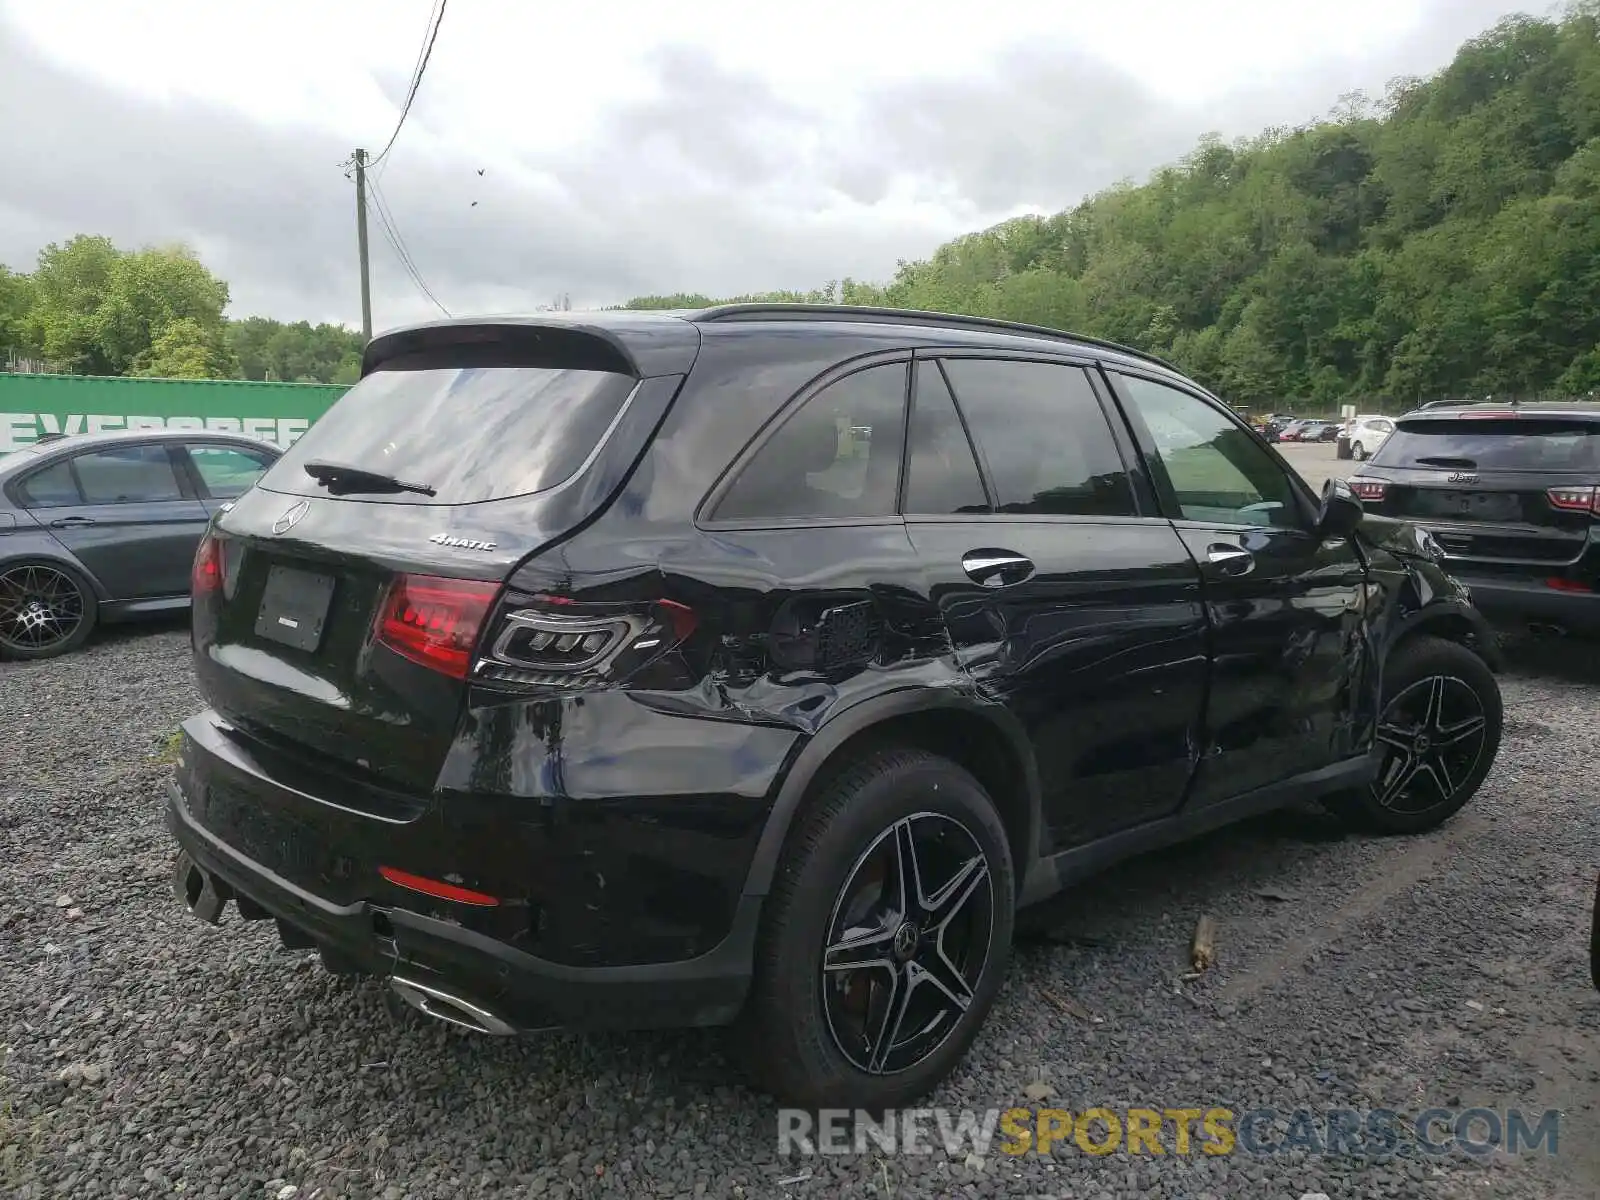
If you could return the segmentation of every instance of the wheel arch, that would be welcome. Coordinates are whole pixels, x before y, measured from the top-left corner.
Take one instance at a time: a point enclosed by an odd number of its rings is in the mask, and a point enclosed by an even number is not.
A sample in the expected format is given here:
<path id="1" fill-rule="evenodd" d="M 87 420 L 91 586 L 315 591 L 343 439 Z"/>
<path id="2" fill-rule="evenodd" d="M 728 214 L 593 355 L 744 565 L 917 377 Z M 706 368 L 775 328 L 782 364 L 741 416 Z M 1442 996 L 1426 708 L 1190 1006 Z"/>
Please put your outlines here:
<path id="1" fill-rule="evenodd" d="M 66 568 L 87 584 L 97 605 L 104 605 L 110 602 L 110 595 L 96 576 L 65 547 L 34 544 L 10 552 L 0 544 L 0 573 L 26 563 L 37 563 L 56 568 Z"/>
<path id="2" fill-rule="evenodd" d="M 1392 628 L 1384 657 L 1389 658 L 1407 641 L 1421 635 L 1433 636 L 1465 646 L 1482 658 L 1492 671 L 1499 675 L 1504 664 L 1498 637 L 1489 623 L 1477 609 L 1462 601 L 1448 598 L 1440 598 L 1407 611 Z"/>
<path id="3" fill-rule="evenodd" d="M 1026 734 L 1013 716 L 1000 707 L 967 695 L 926 693 L 920 690 L 896 692 L 862 701 L 833 717 L 801 747 L 785 774 L 754 855 L 743 893 L 766 896 L 799 812 L 839 771 L 881 746 L 913 746 L 949 759 L 973 774 L 992 798 L 1007 832 L 1018 888 L 1039 851 L 1041 801 L 1037 769 Z"/>

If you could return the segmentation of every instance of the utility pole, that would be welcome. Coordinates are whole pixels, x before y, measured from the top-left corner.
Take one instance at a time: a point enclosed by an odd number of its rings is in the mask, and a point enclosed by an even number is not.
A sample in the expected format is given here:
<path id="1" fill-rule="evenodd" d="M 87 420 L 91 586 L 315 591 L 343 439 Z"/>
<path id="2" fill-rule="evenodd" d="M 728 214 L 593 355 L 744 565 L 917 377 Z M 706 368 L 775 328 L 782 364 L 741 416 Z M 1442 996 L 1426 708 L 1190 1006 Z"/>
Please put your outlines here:
<path id="1" fill-rule="evenodd" d="M 367 226 L 365 165 L 366 151 L 358 147 L 354 152 L 357 210 L 357 225 L 363 336 L 364 341 L 371 341 L 372 333 Z"/>

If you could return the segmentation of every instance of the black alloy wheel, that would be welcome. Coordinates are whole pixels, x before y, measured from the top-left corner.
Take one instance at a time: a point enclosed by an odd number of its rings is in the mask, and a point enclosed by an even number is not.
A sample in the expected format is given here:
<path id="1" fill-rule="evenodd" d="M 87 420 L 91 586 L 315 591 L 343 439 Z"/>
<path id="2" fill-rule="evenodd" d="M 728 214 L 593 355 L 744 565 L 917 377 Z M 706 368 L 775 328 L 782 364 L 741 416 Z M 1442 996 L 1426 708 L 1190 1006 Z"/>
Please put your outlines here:
<path id="1" fill-rule="evenodd" d="M 1016 886 L 1006 826 L 982 785 L 958 764 L 920 748 L 886 746 L 832 771 L 795 817 L 763 907 L 749 996 L 734 1033 L 739 1053 L 754 1081 L 786 1105 L 880 1111 L 908 1104 L 932 1090 L 957 1066 L 978 1033 L 1004 979 L 1014 925 Z"/>
<path id="2" fill-rule="evenodd" d="M 841 1054 L 857 1069 L 869 1074 L 893 1074 L 921 1064 L 949 1038 L 971 1003 L 989 957 L 994 935 L 994 879 L 982 846 L 960 820 L 940 813 L 920 812 L 901 819 L 872 843 L 851 868 L 835 902 L 822 959 L 823 1006 L 830 1033 Z"/>
<path id="3" fill-rule="evenodd" d="M 1460 786 L 1473 775 L 1487 743 L 1488 729 L 1483 704 L 1471 684 L 1453 675 L 1431 675 L 1410 684 L 1386 704 L 1376 735 L 1387 751 L 1374 788 L 1378 804 L 1405 816 L 1451 802 Z"/>
<path id="4" fill-rule="evenodd" d="M 0 657 L 25 660 L 49 658 L 73 650 L 87 639 L 96 618 L 96 604 L 88 586 L 66 567 L 38 562 L 10 564 L 0 569 Z"/>
<path id="5" fill-rule="evenodd" d="M 1503 707 L 1497 680 L 1483 660 L 1467 646 L 1428 635 L 1414 635 L 1393 651 L 1384 669 L 1384 697 L 1375 732 L 1374 751 L 1379 760 L 1376 776 L 1368 787 L 1326 798 L 1325 805 L 1352 824 L 1377 833 L 1416 833 L 1435 828 L 1461 809 L 1479 788 L 1497 756 L 1503 726 Z"/>

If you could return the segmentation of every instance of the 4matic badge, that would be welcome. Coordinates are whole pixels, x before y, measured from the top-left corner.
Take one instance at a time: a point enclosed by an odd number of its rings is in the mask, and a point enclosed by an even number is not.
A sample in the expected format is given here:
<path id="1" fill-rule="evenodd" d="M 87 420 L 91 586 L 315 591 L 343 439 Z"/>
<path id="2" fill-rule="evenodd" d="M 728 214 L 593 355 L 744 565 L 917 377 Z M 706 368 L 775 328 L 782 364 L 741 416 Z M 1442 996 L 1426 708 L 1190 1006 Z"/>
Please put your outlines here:
<path id="1" fill-rule="evenodd" d="M 491 551 L 495 549 L 496 543 L 456 537 L 440 533 L 432 536 L 429 541 L 437 545 L 481 551 Z"/>

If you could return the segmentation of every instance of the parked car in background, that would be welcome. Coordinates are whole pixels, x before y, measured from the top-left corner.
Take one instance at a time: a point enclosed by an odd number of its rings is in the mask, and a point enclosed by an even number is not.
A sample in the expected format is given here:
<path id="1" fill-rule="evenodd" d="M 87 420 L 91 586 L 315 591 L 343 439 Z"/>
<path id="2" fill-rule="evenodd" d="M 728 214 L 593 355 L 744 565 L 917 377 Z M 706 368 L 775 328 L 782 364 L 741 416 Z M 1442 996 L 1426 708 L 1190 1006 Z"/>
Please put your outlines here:
<path id="1" fill-rule="evenodd" d="M 222 504 L 239 498 L 282 453 L 277 445 L 244 436 L 193 430 L 155 429 L 52 437 L 0 458 L 0 658 L 42 660 L 80 647 L 97 625 L 189 607 L 190 569 L 204 528 Z"/>
<path id="2" fill-rule="evenodd" d="M 977 1034 L 1005 976 L 1015 913 L 1115 860 L 1313 796 L 1355 825 L 1395 833 L 1432 829 L 1465 805 L 1494 761 L 1502 720 L 1491 630 L 1402 522 L 1365 526 L 1360 502 L 1337 480 L 1318 495 L 1225 404 L 1160 360 L 1101 341 L 993 320 L 853 307 L 751 304 L 681 314 L 612 312 L 431 323 L 382 334 L 366 346 L 361 379 L 209 532 L 195 560 L 194 668 L 207 708 L 185 723 L 168 804 L 179 900 L 212 923 L 230 902 L 338 970 L 373 974 L 430 1017 L 499 1035 L 558 1024 L 612 1027 L 730 1024 L 754 1078 L 786 1102 L 825 1107 L 893 1107 L 925 1094 L 953 1069 Z"/>
<path id="3" fill-rule="evenodd" d="M 1298 441 L 1302 432 L 1313 423 L 1303 419 L 1297 419 L 1289 422 L 1280 429 L 1275 440 L 1281 442 L 1291 442 Z"/>
<path id="4" fill-rule="evenodd" d="M 1394 419 L 1381 415 L 1367 415 L 1354 417 L 1348 424 L 1346 431 L 1350 446 L 1351 456 L 1355 461 L 1364 461 L 1380 448 L 1384 441 L 1394 429 Z"/>
<path id="5" fill-rule="evenodd" d="M 1575 633 L 1600 634 L 1600 406 L 1589 402 L 1501 407 L 1488 404 L 1433 405 L 1400 417 L 1385 442 L 1349 482 L 1372 513 L 1403 518 L 1427 530 L 1441 549 L 1447 569 L 1466 584 L 1484 612 Z"/>

